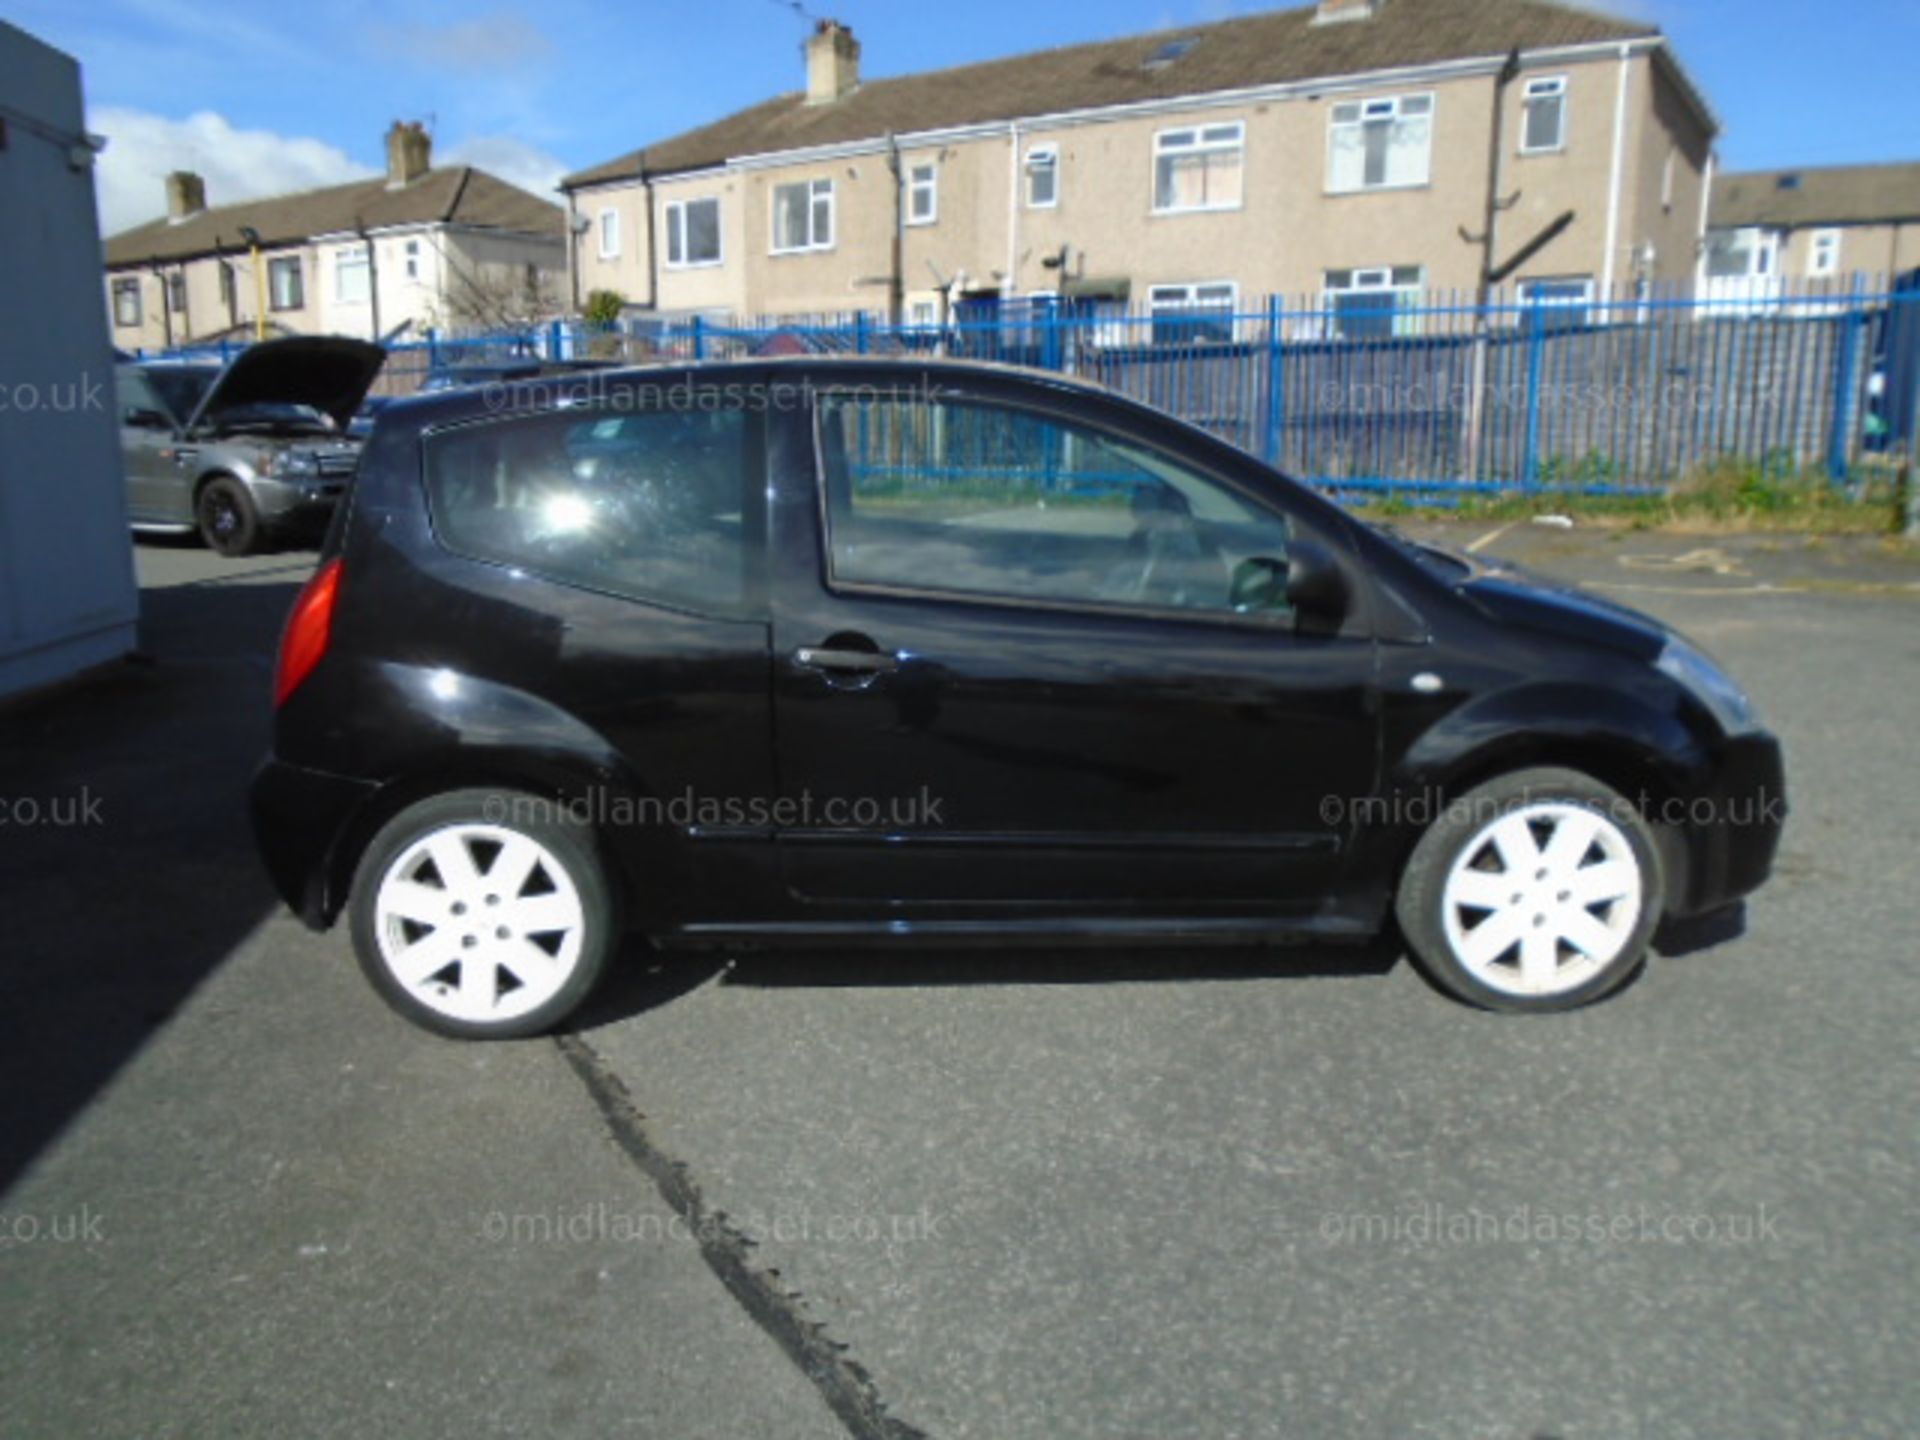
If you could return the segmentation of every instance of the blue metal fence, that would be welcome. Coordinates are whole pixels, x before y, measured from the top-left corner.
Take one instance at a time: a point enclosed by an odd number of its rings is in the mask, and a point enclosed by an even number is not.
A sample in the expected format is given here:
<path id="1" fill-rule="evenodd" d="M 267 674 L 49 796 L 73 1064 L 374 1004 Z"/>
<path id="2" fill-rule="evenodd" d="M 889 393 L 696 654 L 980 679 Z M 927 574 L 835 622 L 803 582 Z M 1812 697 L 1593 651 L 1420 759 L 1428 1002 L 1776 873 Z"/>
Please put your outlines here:
<path id="1" fill-rule="evenodd" d="M 1574 287 L 1497 296 L 1483 309 L 1468 295 L 1394 293 L 1270 300 L 1256 309 L 1135 309 L 1038 297 L 990 307 L 965 303 L 946 322 L 895 326 L 867 313 L 737 319 L 721 316 L 640 317 L 601 330 L 568 320 L 509 334 L 438 336 L 391 347 L 380 390 L 407 394 L 436 372 L 530 357 L 640 364 L 828 353 L 985 359 L 1082 376 L 1180 416 L 1334 494 L 1352 499 L 1390 494 L 1442 504 L 1463 495 L 1524 491 L 1655 493 L 1726 460 L 1766 467 L 1771 474 L 1822 470 L 1836 481 L 1858 476 L 1907 444 L 1920 372 L 1920 285 L 1914 276 L 1894 285 L 1853 282 L 1695 298 L 1640 289 L 1604 298 Z"/>

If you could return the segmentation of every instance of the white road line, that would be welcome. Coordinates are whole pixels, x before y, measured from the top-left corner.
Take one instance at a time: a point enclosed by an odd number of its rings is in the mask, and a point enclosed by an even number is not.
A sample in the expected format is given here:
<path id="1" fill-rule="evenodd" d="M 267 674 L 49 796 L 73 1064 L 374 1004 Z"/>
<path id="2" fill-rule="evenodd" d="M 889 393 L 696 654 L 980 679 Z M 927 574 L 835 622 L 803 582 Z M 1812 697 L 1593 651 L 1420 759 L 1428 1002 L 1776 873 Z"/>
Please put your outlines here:
<path id="1" fill-rule="evenodd" d="M 1498 527 L 1475 540 L 1466 547 L 1466 553 L 1476 554 L 1512 529 L 1519 522 L 1512 522 Z"/>

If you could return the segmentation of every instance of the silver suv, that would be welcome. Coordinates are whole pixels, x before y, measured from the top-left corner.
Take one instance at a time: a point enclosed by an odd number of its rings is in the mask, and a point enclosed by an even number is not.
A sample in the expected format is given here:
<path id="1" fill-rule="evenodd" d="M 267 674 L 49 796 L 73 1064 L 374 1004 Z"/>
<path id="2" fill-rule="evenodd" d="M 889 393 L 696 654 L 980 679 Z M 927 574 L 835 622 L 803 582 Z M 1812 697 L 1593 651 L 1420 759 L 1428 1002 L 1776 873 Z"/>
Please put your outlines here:
<path id="1" fill-rule="evenodd" d="M 209 547 L 227 557 L 249 554 L 276 540 L 321 529 L 353 477 L 362 441 L 346 430 L 385 358 L 380 346 L 341 337 L 292 337 L 255 344 L 226 365 L 195 361 L 128 361 L 117 366 L 117 392 L 128 486 L 130 523 L 136 530 L 197 531 Z"/>

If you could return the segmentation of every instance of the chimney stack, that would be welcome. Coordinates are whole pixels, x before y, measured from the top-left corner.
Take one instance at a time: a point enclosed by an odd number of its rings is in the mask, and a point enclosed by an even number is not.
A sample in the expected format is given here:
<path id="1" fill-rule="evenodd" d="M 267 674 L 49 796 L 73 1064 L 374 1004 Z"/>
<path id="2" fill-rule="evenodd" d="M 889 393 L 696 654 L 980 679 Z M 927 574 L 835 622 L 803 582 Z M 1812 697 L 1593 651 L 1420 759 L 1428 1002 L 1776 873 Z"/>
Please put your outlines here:
<path id="1" fill-rule="evenodd" d="M 206 210 L 205 186 L 203 178 L 194 172 L 176 171 L 168 174 L 165 180 L 169 222 L 178 224 Z"/>
<path id="2" fill-rule="evenodd" d="M 423 175 L 431 168 L 431 139 L 420 122 L 394 121 L 386 135 L 388 182 L 388 189 L 400 189 Z"/>
<path id="3" fill-rule="evenodd" d="M 851 30 L 836 20 L 826 19 L 818 22 L 814 33 L 806 42 L 807 78 L 807 104 L 812 105 L 831 104 L 858 87 L 860 47 Z"/>
<path id="4" fill-rule="evenodd" d="M 1313 24 L 1322 25 L 1365 20 L 1374 17 L 1383 6 L 1387 0 L 1318 0 Z"/>

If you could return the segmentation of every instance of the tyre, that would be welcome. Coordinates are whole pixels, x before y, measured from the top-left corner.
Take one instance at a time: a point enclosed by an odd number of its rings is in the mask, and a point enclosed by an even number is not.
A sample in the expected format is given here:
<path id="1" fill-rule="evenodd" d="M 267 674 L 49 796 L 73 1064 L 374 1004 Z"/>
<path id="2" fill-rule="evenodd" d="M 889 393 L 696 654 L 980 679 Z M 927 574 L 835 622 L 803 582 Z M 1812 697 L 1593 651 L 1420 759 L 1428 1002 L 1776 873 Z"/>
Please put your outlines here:
<path id="1" fill-rule="evenodd" d="M 1540 767 L 1498 777 L 1459 797 L 1419 840 L 1400 880 L 1396 910 L 1403 934 L 1431 977 L 1446 991 L 1483 1008 L 1507 1011 L 1562 1011 L 1585 1005 L 1618 990 L 1638 973 L 1664 905 L 1664 877 L 1652 834 L 1637 810 L 1618 793 L 1584 773 Z"/>
<path id="2" fill-rule="evenodd" d="M 250 554 L 260 547 L 263 535 L 257 511 L 245 486 L 233 477 L 221 476 L 209 481 L 201 490 L 196 501 L 195 514 L 200 536 L 208 547 L 224 557 L 234 558 Z"/>
<path id="3" fill-rule="evenodd" d="M 359 863 L 350 900 L 352 938 L 359 961 L 370 982 L 394 1009 L 419 1026 L 443 1035 L 474 1039 L 515 1038 L 541 1034 L 564 1020 L 590 993 L 618 942 L 618 922 L 613 897 L 590 833 L 551 815 L 551 803 L 519 792 L 464 790 L 433 797 L 403 811 L 378 832 Z"/>

